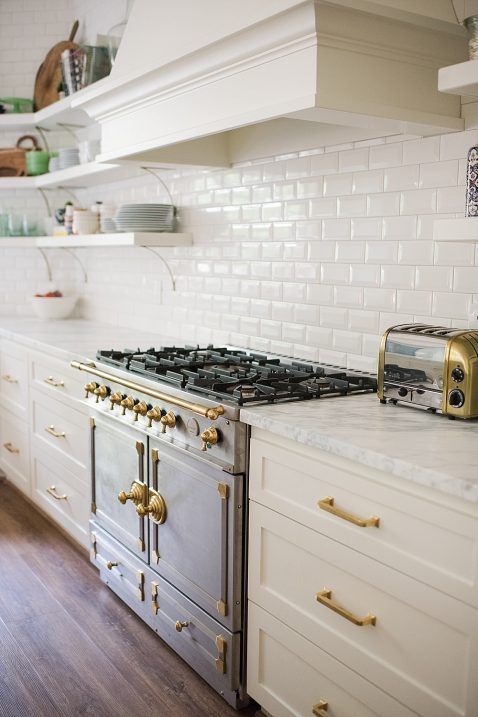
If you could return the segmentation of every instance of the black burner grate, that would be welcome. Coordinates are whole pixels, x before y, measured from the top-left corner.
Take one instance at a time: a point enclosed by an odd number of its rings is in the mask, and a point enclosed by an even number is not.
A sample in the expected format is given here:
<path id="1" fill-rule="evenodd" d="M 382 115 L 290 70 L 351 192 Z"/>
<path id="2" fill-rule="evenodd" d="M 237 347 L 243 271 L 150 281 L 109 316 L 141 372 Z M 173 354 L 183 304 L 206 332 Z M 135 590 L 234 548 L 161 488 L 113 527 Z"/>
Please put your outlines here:
<path id="1" fill-rule="evenodd" d="M 254 403 L 273 403 L 283 401 L 302 400 L 364 392 L 373 392 L 378 389 L 375 375 L 362 372 L 350 371 L 341 367 L 325 364 L 309 364 L 289 359 L 224 347 L 173 347 L 145 350 L 98 350 L 97 359 L 103 362 L 161 382 L 165 382 L 192 392 L 200 393 L 210 398 L 229 401 L 239 405 Z"/>

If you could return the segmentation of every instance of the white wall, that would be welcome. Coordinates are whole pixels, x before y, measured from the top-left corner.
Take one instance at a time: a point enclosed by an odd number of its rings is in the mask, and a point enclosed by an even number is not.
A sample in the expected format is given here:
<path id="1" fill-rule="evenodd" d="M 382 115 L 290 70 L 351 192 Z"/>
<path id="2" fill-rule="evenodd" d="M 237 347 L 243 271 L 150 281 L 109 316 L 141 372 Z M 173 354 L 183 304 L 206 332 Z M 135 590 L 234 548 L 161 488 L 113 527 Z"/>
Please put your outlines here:
<path id="1" fill-rule="evenodd" d="M 466 327 L 471 303 L 478 299 L 478 259 L 474 244 L 434 244 L 432 237 L 433 218 L 464 215 L 466 154 L 470 146 L 478 142 L 478 130 L 415 140 L 381 139 L 339 147 L 320 148 L 304 156 L 275 157 L 260 163 L 220 171 L 164 174 L 180 211 L 181 228 L 194 233 L 194 247 L 163 250 L 177 278 L 177 293 L 170 290 L 169 278 L 160 261 L 145 249 L 77 250 L 87 267 L 89 283 L 82 287 L 81 311 L 84 316 L 133 328 L 149 328 L 178 335 L 185 340 L 225 342 L 302 357 L 374 369 L 380 333 L 389 325 L 414 320 Z M 165 200 L 164 192 L 154 178 L 137 179 L 80 192 L 85 205 L 97 199 L 110 201 Z M 0 272 L 0 291 L 5 301 L 5 283 L 11 270 L 17 278 L 24 272 L 30 282 L 41 281 L 44 274 L 41 264 L 32 265 L 31 252 L 15 253 L 3 250 Z M 81 279 L 71 256 L 53 255 L 58 286 Z M 3 303 L 2 312 L 29 310 L 19 301 L 15 305 Z M 75 2 L 77 10 L 91 4 Z M 19 297 L 26 289 L 17 285 Z"/>

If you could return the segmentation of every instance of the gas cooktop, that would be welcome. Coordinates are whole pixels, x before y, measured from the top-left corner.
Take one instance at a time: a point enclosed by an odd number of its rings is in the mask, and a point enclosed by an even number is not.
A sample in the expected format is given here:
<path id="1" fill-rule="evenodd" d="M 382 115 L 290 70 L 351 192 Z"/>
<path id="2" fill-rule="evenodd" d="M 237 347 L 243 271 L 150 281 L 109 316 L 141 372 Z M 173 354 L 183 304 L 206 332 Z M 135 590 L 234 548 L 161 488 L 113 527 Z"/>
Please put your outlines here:
<path id="1" fill-rule="evenodd" d="M 142 349 L 98 350 L 96 357 L 99 361 L 136 374 L 212 398 L 229 401 L 240 406 L 252 403 L 275 403 L 280 401 L 301 400 L 366 392 L 375 392 L 377 388 L 376 378 L 373 374 L 345 369 L 334 365 L 310 363 L 238 349 L 210 346 L 204 348 L 188 346 L 182 347 L 172 347 Z"/>

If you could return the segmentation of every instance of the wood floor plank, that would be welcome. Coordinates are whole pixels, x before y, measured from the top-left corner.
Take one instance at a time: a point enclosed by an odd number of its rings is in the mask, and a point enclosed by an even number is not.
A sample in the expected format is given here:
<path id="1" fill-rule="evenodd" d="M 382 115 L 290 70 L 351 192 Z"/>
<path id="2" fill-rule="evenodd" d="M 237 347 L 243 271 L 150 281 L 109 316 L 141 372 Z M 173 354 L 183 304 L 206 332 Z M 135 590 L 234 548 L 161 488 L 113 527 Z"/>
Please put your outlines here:
<path id="1" fill-rule="evenodd" d="M 42 715 L 52 717 L 61 717 L 61 715 L 43 684 L 41 679 L 31 663 L 10 632 L 4 622 L 0 619 L 0 717 L 38 717 Z"/>
<path id="2" fill-rule="evenodd" d="M 99 683 L 85 679 L 84 673 L 93 670 L 114 689 L 120 710 L 124 699 L 131 711 L 128 695 L 137 695 L 142 708 L 129 713 L 128 717 L 148 715 L 175 717 L 231 717 L 237 714 L 193 671 L 99 580 L 97 572 L 74 546 L 68 543 L 44 517 L 30 508 L 27 521 L 25 517 L 25 502 L 16 491 L 7 486 L 0 486 L 0 540 L 13 544 L 18 559 L 29 568 L 51 594 L 51 604 L 43 596 L 35 635 L 26 638 L 32 623 L 22 610 L 10 608 L 11 629 L 18 630 L 17 636 L 24 649 L 31 649 L 41 660 L 41 651 L 44 641 L 51 643 L 51 657 L 46 659 L 44 677 L 50 691 L 59 691 L 62 709 L 70 709 L 71 703 L 58 685 L 67 675 L 58 664 L 65 658 L 73 672 L 72 690 L 78 699 L 77 691 L 86 689 L 100 703 L 92 702 L 95 712 L 85 712 L 100 717 L 110 712 L 101 712 L 100 704 L 105 695 Z M 67 616 L 58 632 L 65 639 L 70 629 L 73 633 L 72 650 L 55 636 L 49 636 L 53 614 L 50 605 L 58 602 Z M 99 660 L 99 665 L 88 665 L 88 661 L 77 661 L 75 655 L 86 640 L 91 658 L 93 648 L 107 656 L 107 664 Z M 252 707 L 241 712 L 242 717 L 250 717 L 256 710 Z M 115 688 L 118 683 L 125 686 L 125 693 Z M 116 709 L 115 716 L 124 714 Z M 28 589 L 23 580 L 22 589 Z"/>

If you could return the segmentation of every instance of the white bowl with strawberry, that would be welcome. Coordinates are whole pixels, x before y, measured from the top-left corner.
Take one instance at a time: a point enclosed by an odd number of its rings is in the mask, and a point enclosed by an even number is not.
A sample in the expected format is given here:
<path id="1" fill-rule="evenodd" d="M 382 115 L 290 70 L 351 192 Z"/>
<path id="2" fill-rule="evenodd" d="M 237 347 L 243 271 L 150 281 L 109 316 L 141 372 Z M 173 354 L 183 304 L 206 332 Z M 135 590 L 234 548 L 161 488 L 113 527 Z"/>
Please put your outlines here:
<path id="1" fill-rule="evenodd" d="M 37 316 L 43 320 L 60 320 L 69 317 L 72 313 L 79 298 L 75 295 L 64 296 L 59 290 L 51 291 L 44 294 L 37 293 L 31 300 L 33 309 Z"/>

